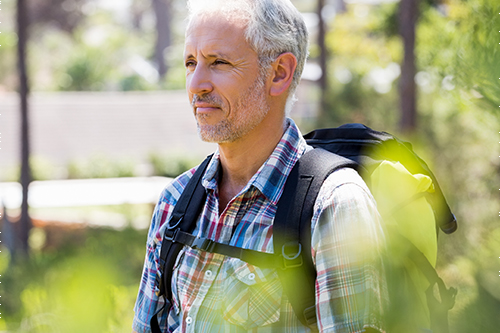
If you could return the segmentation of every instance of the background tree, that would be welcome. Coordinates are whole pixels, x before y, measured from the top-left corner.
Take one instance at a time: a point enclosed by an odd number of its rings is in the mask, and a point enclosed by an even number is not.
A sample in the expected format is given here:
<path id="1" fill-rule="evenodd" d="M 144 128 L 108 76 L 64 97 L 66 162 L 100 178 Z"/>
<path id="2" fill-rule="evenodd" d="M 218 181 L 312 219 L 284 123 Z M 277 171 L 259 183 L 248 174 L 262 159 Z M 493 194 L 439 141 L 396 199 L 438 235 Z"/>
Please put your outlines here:
<path id="1" fill-rule="evenodd" d="M 165 53 L 167 49 L 171 44 L 171 32 L 172 10 L 171 0 L 152 0 L 152 4 L 156 20 L 156 39 L 154 57 L 156 65 L 157 64 L 160 80 L 164 78 L 168 70 L 168 65 L 165 60 Z"/>
<path id="2" fill-rule="evenodd" d="M 415 35 L 416 27 L 419 15 L 419 0 L 401 0 L 398 13 L 399 33 L 402 37 L 404 52 L 403 62 L 401 68 L 400 87 L 400 131 L 409 133 L 413 132 L 416 128 L 417 111 L 416 106 L 416 91 L 415 76 L 416 72 L 415 55 Z"/>
<path id="3" fill-rule="evenodd" d="M 17 0 L 17 22 L 18 44 L 18 59 L 19 81 L 20 113 L 21 111 L 21 174 L 20 179 L 22 187 L 22 198 L 20 224 L 20 241 L 19 248 L 24 255 L 27 255 L 29 251 L 28 239 L 30 230 L 32 226 L 31 220 L 28 209 L 28 190 L 32 176 L 29 161 L 30 153 L 28 104 L 29 88 L 26 61 L 26 46 L 28 38 L 28 32 L 29 24 L 27 12 L 26 0 Z M 11 255 L 15 256 L 15 252 Z"/>
<path id="4" fill-rule="evenodd" d="M 319 65 L 321 69 L 321 75 L 318 80 L 319 90 L 320 88 L 320 93 L 319 110 L 318 119 L 324 119 L 325 115 L 324 115 L 327 111 L 327 104 L 326 97 L 328 93 L 328 67 L 327 63 L 328 59 L 328 50 L 326 44 L 326 32 L 327 28 L 326 23 L 322 14 L 325 4 L 325 0 L 317 0 L 316 12 L 318 19 L 318 31 L 317 42 L 319 50 L 319 55 L 318 59 Z"/>

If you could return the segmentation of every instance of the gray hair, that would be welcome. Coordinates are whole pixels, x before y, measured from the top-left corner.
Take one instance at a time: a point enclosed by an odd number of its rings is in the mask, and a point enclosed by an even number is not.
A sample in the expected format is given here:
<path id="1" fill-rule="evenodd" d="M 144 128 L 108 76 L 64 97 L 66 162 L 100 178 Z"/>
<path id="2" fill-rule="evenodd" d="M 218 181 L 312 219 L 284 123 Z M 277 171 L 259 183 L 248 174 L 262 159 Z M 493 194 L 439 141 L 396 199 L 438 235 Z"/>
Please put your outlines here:
<path id="1" fill-rule="evenodd" d="M 216 13 L 225 17 L 242 21 L 246 23 L 245 37 L 250 46 L 255 50 L 258 55 L 262 75 L 268 72 L 270 64 L 282 53 L 290 52 L 297 58 L 297 65 L 290 88 L 285 109 L 287 116 L 296 100 L 295 92 L 300 80 L 308 54 L 308 34 L 304 20 L 299 12 L 289 0 L 187 0 L 189 13 L 188 20 L 189 24 L 195 16 L 210 13 Z"/>

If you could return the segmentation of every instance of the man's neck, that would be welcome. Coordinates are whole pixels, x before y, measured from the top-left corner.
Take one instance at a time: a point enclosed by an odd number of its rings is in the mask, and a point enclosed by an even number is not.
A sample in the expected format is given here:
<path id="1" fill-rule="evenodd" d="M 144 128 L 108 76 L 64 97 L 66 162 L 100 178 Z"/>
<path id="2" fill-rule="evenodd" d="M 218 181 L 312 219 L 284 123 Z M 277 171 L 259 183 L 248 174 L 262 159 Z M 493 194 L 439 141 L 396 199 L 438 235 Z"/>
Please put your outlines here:
<path id="1" fill-rule="evenodd" d="M 279 142 L 286 128 L 286 122 L 284 118 L 282 122 L 277 121 L 265 122 L 260 125 L 245 136 L 233 142 L 219 144 L 220 159 L 222 175 L 219 180 L 219 214 L 221 214 L 231 199 L 239 193 L 246 185 L 252 177 L 269 157 L 272 153 Z"/>

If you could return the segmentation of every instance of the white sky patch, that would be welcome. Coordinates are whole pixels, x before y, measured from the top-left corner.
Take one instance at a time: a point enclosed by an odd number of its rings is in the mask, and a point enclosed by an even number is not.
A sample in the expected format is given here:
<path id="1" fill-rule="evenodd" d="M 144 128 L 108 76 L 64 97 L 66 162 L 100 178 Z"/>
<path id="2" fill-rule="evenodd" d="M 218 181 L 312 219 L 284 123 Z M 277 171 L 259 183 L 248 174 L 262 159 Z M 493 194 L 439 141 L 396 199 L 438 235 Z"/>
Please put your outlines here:
<path id="1" fill-rule="evenodd" d="M 307 28 L 309 32 L 317 28 L 319 21 L 318 15 L 315 13 L 301 13 Z"/>
<path id="2" fill-rule="evenodd" d="M 114 0 L 99 0 L 95 2 L 97 2 L 97 6 L 104 9 L 114 11 L 122 11 L 127 10 L 130 6 L 132 2 L 131 0 L 118 0 L 120 1 Z"/>
<path id="3" fill-rule="evenodd" d="M 113 13 L 116 19 L 123 23 L 130 21 L 129 15 L 130 17 L 129 9 L 132 3 L 132 0 L 97 0 L 96 4 L 97 8 L 107 10 Z"/>
<path id="4" fill-rule="evenodd" d="M 368 16 L 369 12 L 369 7 L 364 5 L 359 5 L 354 7 L 354 15 L 359 18 L 365 18 Z"/>
<path id="5" fill-rule="evenodd" d="M 432 76 L 430 73 L 423 71 L 419 71 L 415 76 L 415 81 L 416 83 L 422 91 L 428 93 L 434 91 L 435 87 L 434 80 L 433 82 Z"/>
<path id="6" fill-rule="evenodd" d="M 320 66 L 318 65 L 319 64 L 306 62 L 301 78 L 306 80 L 315 81 L 319 80 L 322 74 L 322 70 Z"/>
<path id="7" fill-rule="evenodd" d="M 110 31 L 104 26 L 94 26 L 87 29 L 84 33 L 83 38 L 86 44 L 95 47 L 103 45 L 110 35 Z"/>
<path id="8" fill-rule="evenodd" d="M 374 88 L 374 90 L 381 94 L 387 93 L 391 90 L 393 81 L 397 79 L 401 72 L 399 65 L 395 63 L 390 63 L 386 68 L 376 67 L 371 70 L 364 78 L 363 81 Z"/>
<path id="9" fill-rule="evenodd" d="M 347 84 L 351 82 L 353 77 L 352 73 L 351 72 L 348 68 L 343 67 L 339 67 L 334 70 L 334 75 L 337 80 L 341 83 L 343 84 Z"/>
<path id="10" fill-rule="evenodd" d="M 454 77 L 452 75 L 448 75 L 442 80 L 441 85 L 443 89 L 450 91 L 454 89 L 455 88 L 455 84 L 453 82 Z"/>
<path id="11" fill-rule="evenodd" d="M 159 78 L 159 74 L 157 69 L 150 63 L 143 58 L 139 56 L 134 56 L 128 61 L 128 65 L 139 75 L 151 83 L 156 83 Z"/>

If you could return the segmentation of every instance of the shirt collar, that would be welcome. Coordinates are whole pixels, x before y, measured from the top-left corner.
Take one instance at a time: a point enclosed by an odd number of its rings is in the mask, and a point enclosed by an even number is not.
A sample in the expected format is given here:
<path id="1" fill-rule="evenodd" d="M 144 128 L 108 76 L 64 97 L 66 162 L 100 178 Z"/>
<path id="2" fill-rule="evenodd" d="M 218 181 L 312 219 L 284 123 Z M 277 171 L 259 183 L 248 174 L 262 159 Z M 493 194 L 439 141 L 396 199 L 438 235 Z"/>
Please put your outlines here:
<path id="1" fill-rule="evenodd" d="M 305 152 L 307 145 L 301 134 L 299 129 L 291 118 L 287 118 L 287 127 L 280 141 L 270 156 L 254 175 L 242 191 L 243 192 L 248 191 L 252 186 L 258 189 L 269 200 L 276 206 L 283 191 L 284 184 L 291 170 L 301 155 Z M 220 160 L 219 150 L 217 150 L 213 156 L 202 179 L 202 185 L 209 190 L 213 190 L 217 189 L 218 183 L 218 172 Z"/>

